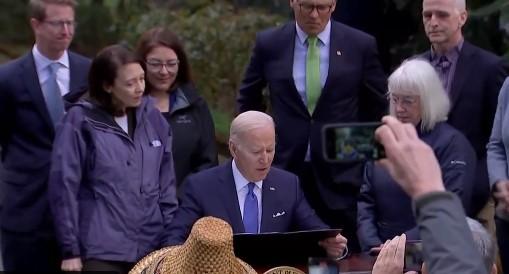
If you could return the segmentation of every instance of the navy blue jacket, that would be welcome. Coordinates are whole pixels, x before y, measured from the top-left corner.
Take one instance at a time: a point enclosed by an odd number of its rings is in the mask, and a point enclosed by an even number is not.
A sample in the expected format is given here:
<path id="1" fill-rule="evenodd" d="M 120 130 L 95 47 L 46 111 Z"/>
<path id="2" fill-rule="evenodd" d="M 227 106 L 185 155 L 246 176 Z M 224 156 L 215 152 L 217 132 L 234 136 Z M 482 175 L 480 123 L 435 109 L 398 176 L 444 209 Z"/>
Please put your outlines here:
<path id="1" fill-rule="evenodd" d="M 211 216 L 223 219 L 231 225 L 234 233 L 245 233 L 238 201 L 236 188 L 230 160 L 224 164 L 189 176 L 183 186 L 180 206 L 169 231 L 171 238 L 167 245 L 174 245 L 183 243 L 187 238 L 195 221 L 202 217 Z M 262 212 L 260 228 L 260 232 L 283 232 L 329 228 L 319 218 L 308 204 L 300 187 L 298 176 L 276 168 L 271 168 L 267 176 L 263 181 L 262 190 Z"/>
<path id="2" fill-rule="evenodd" d="M 293 21 L 278 27 L 263 31 L 257 35 L 256 43 L 239 92 L 238 105 L 240 112 L 251 110 L 266 111 L 262 90 L 268 86 L 272 114 L 276 124 L 277 144 L 274 165 L 281 168 L 298 174 L 303 164 L 309 142 L 311 153 L 311 162 L 321 196 L 329 209 L 345 209 L 355 205 L 357 193 L 362 181 L 362 164 L 335 164 L 325 161 L 322 149 L 322 128 L 325 124 L 342 122 L 379 121 L 387 110 L 387 101 L 384 95 L 386 88 L 386 78 L 379 61 L 375 39 L 369 35 L 332 20 L 331 25 L 329 63 L 328 75 L 312 116 L 302 100 L 295 86 L 294 79 L 292 75 L 296 32 L 296 25 Z"/>
<path id="3" fill-rule="evenodd" d="M 135 262 L 150 252 L 157 249 L 169 236 L 167 232 L 177 207 L 176 184 L 171 149 L 171 136 L 168 124 L 153 104 L 150 98 L 144 97 L 142 103 L 136 110 L 136 125 L 132 136 L 127 135 L 116 123 L 111 115 L 91 103 L 84 102 L 71 107 L 58 128 L 53 152 L 49 183 L 49 197 L 57 234 L 65 258 L 80 257 L 84 259 L 95 259 L 130 262 Z"/>
<path id="4" fill-rule="evenodd" d="M 407 240 L 415 240 L 420 238 L 412 211 L 412 200 L 393 179 L 385 169 L 370 162 L 366 166 L 365 178 L 358 201 L 358 235 L 361 246 L 364 251 L 381 244 L 397 235 L 407 233 Z M 475 181 L 475 173 L 476 161 L 475 152 L 470 144 L 463 134 L 446 123 L 442 122 L 435 125 L 433 130 L 423 133 L 419 132 L 419 137 L 432 148 L 439 162 L 445 187 L 449 191 L 458 195 L 461 199 L 465 208 L 470 206 L 473 185 Z"/>
<path id="5" fill-rule="evenodd" d="M 1 189 L 4 193 L 3 207 L 0 216 L 2 228 L 10 231 L 21 232 L 30 232 L 39 230 L 51 231 L 52 224 L 50 211 L 47 200 L 47 182 L 50 165 L 51 153 L 55 132 L 54 126 L 48 112 L 40 85 L 32 53 L 31 52 L 0 67 L 0 146 L 2 150 L 1 159 L 3 168 L 0 172 Z M 63 97 L 66 103 L 74 102 L 85 93 L 88 86 L 87 77 L 91 60 L 68 50 L 70 71 L 70 91 Z"/>

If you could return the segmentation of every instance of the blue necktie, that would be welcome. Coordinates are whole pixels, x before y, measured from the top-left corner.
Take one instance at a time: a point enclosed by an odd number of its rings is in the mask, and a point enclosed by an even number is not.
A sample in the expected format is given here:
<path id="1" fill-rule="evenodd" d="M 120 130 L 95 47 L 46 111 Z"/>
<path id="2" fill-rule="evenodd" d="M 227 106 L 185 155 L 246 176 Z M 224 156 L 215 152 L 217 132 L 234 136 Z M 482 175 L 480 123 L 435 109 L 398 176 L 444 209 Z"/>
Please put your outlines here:
<path id="1" fill-rule="evenodd" d="M 62 96 L 59 87 L 57 83 L 57 71 L 61 64 L 54 62 L 56 63 L 52 63 L 48 66 L 49 72 L 49 77 L 43 86 L 43 92 L 47 108 L 54 125 L 61 119 L 64 113 L 64 106 Z"/>
<path id="2" fill-rule="evenodd" d="M 245 197 L 244 208 L 243 221 L 246 233 L 258 233 L 258 200 L 253 190 L 256 184 L 252 183 L 248 183 L 248 192 Z"/>
<path id="3" fill-rule="evenodd" d="M 443 56 L 440 57 L 437 66 L 439 69 L 439 76 L 442 82 L 444 88 L 446 92 L 448 92 L 449 78 L 449 72 L 452 64 L 447 58 L 447 57 L 443 55 Z"/>

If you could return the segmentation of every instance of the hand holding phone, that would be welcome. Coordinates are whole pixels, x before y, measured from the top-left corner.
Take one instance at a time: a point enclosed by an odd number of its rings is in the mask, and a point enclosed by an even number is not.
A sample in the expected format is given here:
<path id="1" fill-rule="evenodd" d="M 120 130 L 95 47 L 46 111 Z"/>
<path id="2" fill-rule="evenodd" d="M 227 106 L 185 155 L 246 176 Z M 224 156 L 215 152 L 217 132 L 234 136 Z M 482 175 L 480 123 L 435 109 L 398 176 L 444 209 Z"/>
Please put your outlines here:
<path id="1" fill-rule="evenodd" d="M 422 267 L 423 260 L 422 247 L 422 242 L 420 241 L 407 241 L 405 247 L 405 259 L 404 270 L 407 271 L 420 271 Z"/>

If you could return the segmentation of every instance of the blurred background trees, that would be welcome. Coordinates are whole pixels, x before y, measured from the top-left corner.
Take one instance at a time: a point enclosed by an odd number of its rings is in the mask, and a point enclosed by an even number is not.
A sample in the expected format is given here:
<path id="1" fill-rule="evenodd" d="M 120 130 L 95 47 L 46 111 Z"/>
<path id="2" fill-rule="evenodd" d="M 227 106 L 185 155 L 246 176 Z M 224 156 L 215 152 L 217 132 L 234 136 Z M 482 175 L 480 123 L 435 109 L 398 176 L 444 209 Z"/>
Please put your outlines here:
<path id="1" fill-rule="evenodd" d="M 291 17 L 288 0 L 78 0 L 79 4 L 77 14 L 78 26 L 72 48 L 91 57 L 101 48 L 109 44 L 121 42 L 126 43 L 134 47 L 136 40 L 143 31 L 155 25 L 164 25 L 175 31 L 183 40 L 191 61 L 193 77 L 199 90 L 209 103 L 215 120 L 218 139 L 225 141 L 228 134 L 229 124 L 235 112 L 235 95 L 241 81 L 257 31 L 283 23 Z M 421 1 L 411 0 L 338 0 L 334 18 L 372 34 L 377 37 L 384 66 L 388 73 L 404 59 L 429 47 L 421 23 Z M 464 29 L 466 39 L 484 48 L 509 58 L 509 0 L 467 0 L 470 13 L 467 25 Z M 0 63 L 18 57 L 33 45 L 33 36 L 29 27 L 26 11 L 27 0 L 2 0 L 0 4 Z"/>

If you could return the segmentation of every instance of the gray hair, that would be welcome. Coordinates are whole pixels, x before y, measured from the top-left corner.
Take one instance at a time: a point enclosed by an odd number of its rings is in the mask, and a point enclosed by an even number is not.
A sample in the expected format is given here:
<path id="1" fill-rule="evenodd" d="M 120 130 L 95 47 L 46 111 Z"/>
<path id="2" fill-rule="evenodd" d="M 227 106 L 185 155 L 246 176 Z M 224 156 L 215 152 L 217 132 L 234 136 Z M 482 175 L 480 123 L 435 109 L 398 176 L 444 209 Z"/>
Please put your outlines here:
<path id="1" fill-rule="evenodd" d="M 472 234 L 475 244 L 479 251 L 481 255 L 485 265 L 488 272 L 486 273 L 491 273 L 491 269 L 492 269 L 496 259 L 496 250 L 494 240 L 491 236 L 481 224 L 477 221 L 468 217 L 466 217 L 467 222 L 470 230 Z"/>
<path id="2" fill-rule="evenodd" d="M 274 127 L 274 122 L 271 116 L 265 113 L 257 111 L 248 111 L 240 114 L 232 121 L 230 129 L 230 134 L 229 141 L 236 144 L 239 144 L 241 137 L 240 137 L 243 133 L 251 130 L 265 127 L 269 126 Z"/>
<path id="3" fill-rule="evenodd" d="M 390 76 L 388 80 L 388 95 L 394 94 L 414 95 L 419 97 L 421 109 L 421 129 L 424 131 L 432 130 L 437 123 L 448 120 L 446 119 L 450 109 L 450 102 L 437 73 L 430 63 L 422 59 L 411 59 L 403 62 Z M 395 116 L 395 106 L 391 99 L 390 106 L 390 114 Z"/>

